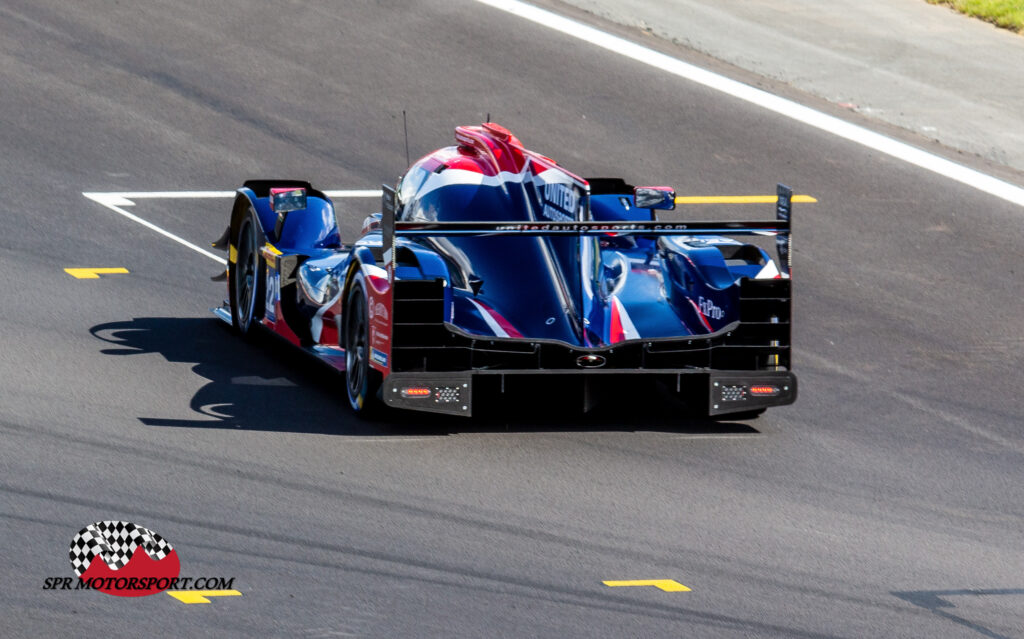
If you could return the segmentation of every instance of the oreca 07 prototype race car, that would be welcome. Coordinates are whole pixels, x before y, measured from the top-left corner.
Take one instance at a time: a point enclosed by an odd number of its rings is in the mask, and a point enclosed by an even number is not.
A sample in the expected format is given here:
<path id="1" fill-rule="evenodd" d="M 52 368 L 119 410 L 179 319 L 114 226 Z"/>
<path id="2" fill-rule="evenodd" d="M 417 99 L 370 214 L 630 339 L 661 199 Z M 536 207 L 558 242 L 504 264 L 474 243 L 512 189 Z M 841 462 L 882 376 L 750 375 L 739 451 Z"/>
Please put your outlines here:
<path id="1" fill-rule="evenodd" d="M 357 240 L 343 243 L 333 202 L 305 181 L 253 180 L 238 189 L 227 231 L 216 245 L 227 250 L 228 299 L 214 312 L 244 335 L 264 327 L 344 372 L 346 395 L 354 411 L 365 411 L 381 402 L 391 407 L 467 416 L 505 396 L 519 402 L 541 395 L 587 410 L 601 400 L 632 402 L 646 389 L 657 387 L 679 399 L 693 413 L 712 416 L 756 413 L 795 401 L 798 383 L 791 370 L 790 189 L 779 185 L 776 220 L 760 222 L 662 221 L 656 211 L 675 208 L 675 192 L 669 187 L 633 187 L 620 178 L 583 179 L 523 145 L 515 135 L 495 123 L 455 128 L 455 143 L 414 162 L 394 186 L 384 185 L 380 212 L 368 215 Z M 776 261 L 761 247 L 733 239 L 742 236 L 773 236 L 780 256 Z"/>

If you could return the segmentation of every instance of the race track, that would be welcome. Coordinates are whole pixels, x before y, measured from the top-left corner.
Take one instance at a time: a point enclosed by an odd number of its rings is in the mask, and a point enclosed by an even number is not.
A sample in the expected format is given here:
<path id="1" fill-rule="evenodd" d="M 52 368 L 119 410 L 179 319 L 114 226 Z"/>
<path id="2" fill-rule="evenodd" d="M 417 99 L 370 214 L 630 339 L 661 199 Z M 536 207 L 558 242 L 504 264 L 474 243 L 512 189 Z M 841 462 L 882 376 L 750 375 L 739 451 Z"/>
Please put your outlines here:
<path id="1" fill-rule="evenodd" d="M 0 5 L 0 176 L 0 267 L 4 274 L 0 331 L 0 522 L 4 536 L 1 636 L 747 637 L 1024 637 L 1024 331 L 1024 208 L 471 0 L 281 3 L 242 0 L 129 3 L 7 0 Z M 516 418 L 469 421 L 396 414 L 372 423 L 355 418 L 345 405 L 342 379 L 270 339 L 243 342 L 208 312 L 225 297 L 217 262 L 82 195 L 115 192 L 230 191 L 249 177 L 302 177 L 325 189 L 376 189 L 405 169 L 402 111 L 407 111 L 412 157 L 451 143 L 453 126 L 492 118 L 581 176 L 619 175 L 637 183 L 674 185 L 681 195 L 768 195 L 780 181 L 818 201 L 794 206 L 795 367 L 802 387 L 798 403 L 740 423 L 685 420 L 657 406 L 566 417 L 537 411 Z M 81 527 L 108 518 L 128 520 L 162 533 L 180 553 L 183 575 L 233 577 L 241 595 L 188 606 L 166 595 L 133 598 L 41 589 L 46 576 L 70 576 L 67 545 Z M 149 197 L 120 207 L 189 242 L 206 247 L 225 227 L 230 199 Z M 641 34 L 590 19 L 590 24 L 831 113 L 829 106 Z M 682 216 L 771 218 L 772 206 L 682 206 Z M 371 197 L 338 198 L 348 239 L 379 203 Z M 673 579 L 691 590 L 605 586 L 603 580 Z M 123 267 L 130 273 L 75 280 L 69 267 Z M 564 15 L 589 19 L 559 4 L 547 5 Z"/>

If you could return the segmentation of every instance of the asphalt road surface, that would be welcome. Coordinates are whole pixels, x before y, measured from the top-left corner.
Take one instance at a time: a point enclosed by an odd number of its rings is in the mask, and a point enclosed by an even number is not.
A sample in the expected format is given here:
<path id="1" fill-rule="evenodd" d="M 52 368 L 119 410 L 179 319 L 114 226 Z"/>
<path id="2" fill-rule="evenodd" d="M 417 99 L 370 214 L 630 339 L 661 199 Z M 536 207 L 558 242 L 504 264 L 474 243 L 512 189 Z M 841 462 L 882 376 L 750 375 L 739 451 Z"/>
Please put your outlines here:
<path id="1" fill-rule="evenodd" d="M 469 0 L 318 3 L 5 0 L 0 6 L 0 267 L 4 275 L 0 324 L 0 518 L 3 534 L 0 636 L 88 636 L 675 637 L 1024 637 L 1024 380 L 1023 209 Z M 224 296 L 217 263 L 82 196 L 83 192 L 229 190 L 250 177 L 305 177 L 324 189 L 373 189 L 405 168 L 401 110 L 407 110 L 413 156 L 451 143 L 453 126 L 493 118 L 576 173 L 674 185 L 682 195 L 770 194 L 779 180 L 819 200 L 795 209 L 795 361 L 802 388 L 798 403 L 745 423 L 692 421 L 621 396 L 597 415 L 558 415 L 538 408 L 510 418 L 475 422 L 402 415 L 361 422 L 345 406 L 341 379 L 268 339 L 247 345 L 208 313 Z M 66 548 L 79 528 L 108 518 L 130 520 L 164 535 L 180 553 L 183 576 L 232 578 L 241 595 L 188 606 L 167 595 L 122 599 L 94 592 L 42 590 L 45 577 L 71 575 Z M 196 244 L 215 239 L 225 226 L 230 199 L 138 199 L 128 211 Z M 737 210 L 703 205 L 678 212 L 682 217 L 771 216 L 770 205 Z M 375 200 L 339 199 L 350 238 Z M 672 579 L 691 590 L 604 586 L 603 580 Z M 130 273 L 78 280 L 63 272 L 66 267 L 124 267 Z M 674 56 L 713 66 L 685 49 L 666 48 Z"/>

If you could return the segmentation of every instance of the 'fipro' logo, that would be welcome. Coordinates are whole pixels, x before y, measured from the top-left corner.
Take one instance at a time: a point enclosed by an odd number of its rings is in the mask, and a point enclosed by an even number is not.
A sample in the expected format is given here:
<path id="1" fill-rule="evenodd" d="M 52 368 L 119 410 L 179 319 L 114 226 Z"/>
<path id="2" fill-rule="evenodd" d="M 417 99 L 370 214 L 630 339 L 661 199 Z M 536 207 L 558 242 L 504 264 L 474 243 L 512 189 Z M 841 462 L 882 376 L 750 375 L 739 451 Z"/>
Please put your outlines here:
<path id="1" fill-rule="evenodd" d="M 179 557 L 172 546 L 162 537 L 149 529 L 124 521 L 102 521 L 90 525 L 80 531 L 72 540 L 69 555 L 73 570 L 87 588 L 118 596 L 131 597 L 152 595 L 166 590 L 176 584 L 180 569 Z"/>

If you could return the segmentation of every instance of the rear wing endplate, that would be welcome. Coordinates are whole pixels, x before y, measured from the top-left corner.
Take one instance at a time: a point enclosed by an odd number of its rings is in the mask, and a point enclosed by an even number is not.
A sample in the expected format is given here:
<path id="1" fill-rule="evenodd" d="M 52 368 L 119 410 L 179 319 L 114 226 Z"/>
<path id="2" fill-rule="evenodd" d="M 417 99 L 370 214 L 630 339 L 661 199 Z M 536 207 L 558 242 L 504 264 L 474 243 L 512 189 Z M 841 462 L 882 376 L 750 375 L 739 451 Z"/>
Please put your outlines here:
<path id="1" fill-rule="evenodd" d="M 776 216 L 778 221 L 787 224 L 787 234 L 776 236 L 776 244 L 779 257 L 779 266 L 780 272 L 790 275 L 792 261 L 791 248 L 791 237 L 788 231 L 791 217 L 792 205 L 792 189 L 780 183 L 777 187 Z"/>

